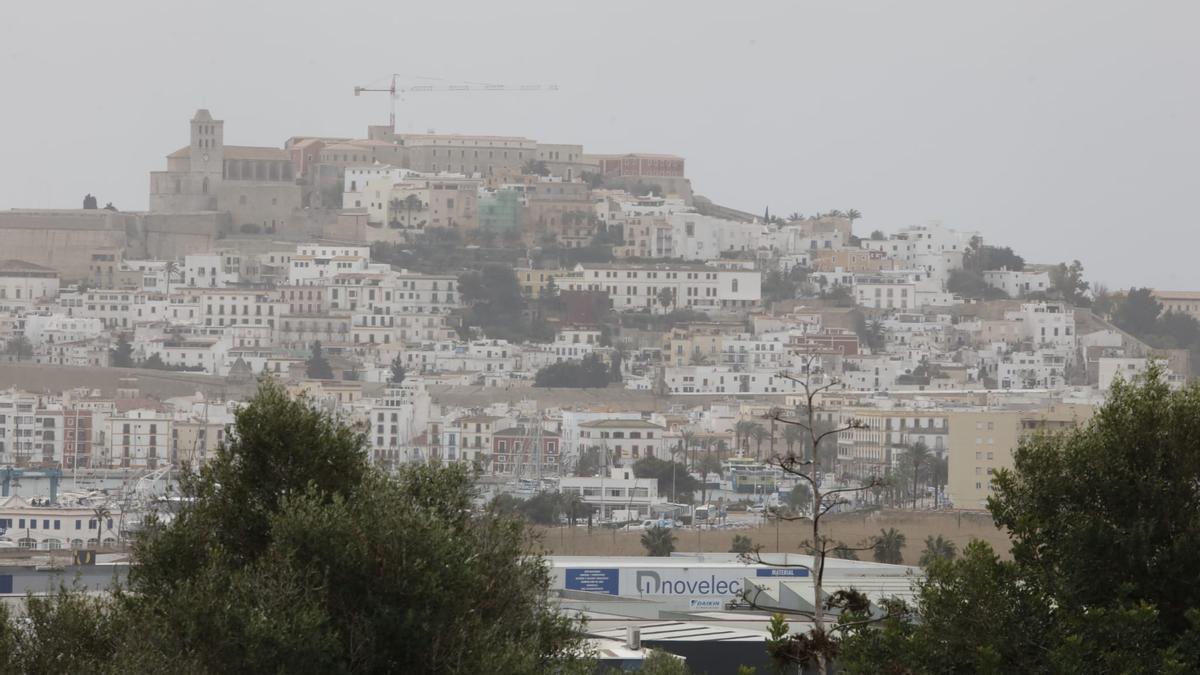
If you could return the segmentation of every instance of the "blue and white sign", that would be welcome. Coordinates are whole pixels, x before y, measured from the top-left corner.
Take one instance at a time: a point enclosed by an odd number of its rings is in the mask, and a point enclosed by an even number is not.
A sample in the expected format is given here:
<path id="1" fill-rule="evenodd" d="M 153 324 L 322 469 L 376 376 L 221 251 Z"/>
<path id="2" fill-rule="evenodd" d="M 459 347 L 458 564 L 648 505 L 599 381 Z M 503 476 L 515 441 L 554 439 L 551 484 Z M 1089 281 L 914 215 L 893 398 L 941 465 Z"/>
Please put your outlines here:
<path id="1" fill-rule="evenodd" d="M 701 598 L 694 598 L 689 600 L 688 609 L 722 609 L 724 605 L 723 601 L 719 599 Z"/>
<path id="2" fill-rule="evenodd" d="M 620 570 L 615 568 L 570 568 L 565 571 L 564 587 L 568 590 L 572 590 L 619 595 Z"/>
<path id="3" fill-rule="evenodd" d="M 760 568 L 756 570 L 756 576 L 761 577 L 809 577 L 809 570 L 804 568 L 790 568 Z"/>

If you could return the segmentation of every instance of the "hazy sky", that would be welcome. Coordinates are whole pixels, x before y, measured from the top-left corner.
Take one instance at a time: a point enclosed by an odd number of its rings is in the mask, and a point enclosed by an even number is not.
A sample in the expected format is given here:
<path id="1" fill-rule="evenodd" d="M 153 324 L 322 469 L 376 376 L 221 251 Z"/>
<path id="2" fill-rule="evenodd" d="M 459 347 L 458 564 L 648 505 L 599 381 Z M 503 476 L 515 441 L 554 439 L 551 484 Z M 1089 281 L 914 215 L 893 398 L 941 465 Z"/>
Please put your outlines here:
<path id="1" fill-rule="evenodd" d="M 352 96 L 353 85 L 381 81 L 389 72 L 482 82 L 559 84 L 557 94 L 414 94 L 399 107 L 400 130 L 524 135 L 547 142 L 581 143 L 591 152 L 662 152 L 683 155 L 697 193 L 755 213 L 858 208 L 862 232 L 938 221 L 1013 247 L 1035 263 L 1080 258 L 1089 276 L 1115 287 L 1134 285 L 1200 290 L 1196 261 L 1200 154 L 1200 1 L 942 1 L 634 2 L 333 2 L 149 1 L 4 3 L 0 8 L 0 120 L 4 141 L 0 177 L 0 207 L 78 207 L 87 191 L 126 210 L 146 208 L 149 170 L 165 168 L 165 155 L 187 143 L 187 119 L 202 105 L 224 120 L 227 144 L 276 145 L 295 134 L 364 135 L 366 125 L 386 120 L 385 96 Z"/>

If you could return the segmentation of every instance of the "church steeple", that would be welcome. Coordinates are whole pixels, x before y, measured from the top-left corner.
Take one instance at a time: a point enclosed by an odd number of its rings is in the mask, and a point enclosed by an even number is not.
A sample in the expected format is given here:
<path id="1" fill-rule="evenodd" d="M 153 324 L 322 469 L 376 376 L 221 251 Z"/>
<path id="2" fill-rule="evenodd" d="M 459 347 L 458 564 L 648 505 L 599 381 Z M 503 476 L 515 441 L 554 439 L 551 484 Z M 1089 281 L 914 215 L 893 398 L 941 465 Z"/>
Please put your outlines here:
<path id="1" fill-rule="evenodd" d="M 220 180 L 222 175 L 223 155 L 223 121 L 213 119 L 208 109 L 199 109 L 191 120 L 190 151 L 192 174 L 202 174 L 211 180 Z"/>

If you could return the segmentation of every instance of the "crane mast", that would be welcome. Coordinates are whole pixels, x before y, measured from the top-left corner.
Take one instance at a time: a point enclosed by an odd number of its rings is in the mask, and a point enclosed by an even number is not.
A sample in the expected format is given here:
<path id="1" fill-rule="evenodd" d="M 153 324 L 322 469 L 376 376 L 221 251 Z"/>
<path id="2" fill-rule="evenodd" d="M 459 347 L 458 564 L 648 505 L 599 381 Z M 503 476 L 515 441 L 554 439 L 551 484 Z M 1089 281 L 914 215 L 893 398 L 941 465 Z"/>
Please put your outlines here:
<path id="1" fill-rule="evenodd" d="M 554 84 L 541 85 L 537 84 L 511 85 L 479 83 L 466 83 L 439 85 L 420 84 L 410 85 L 399 84 L 400 73 L 390 75 L 390 84 L 386 87 L 354 86 L 354 95 L 358 96 L 365 92 L 380 92 L 389 94 L 389 125 L 394 133 L 396 128 L 396 101 L 406 93 L 471 92 L 527 92 L 558 91 L 558 86 Z"/>

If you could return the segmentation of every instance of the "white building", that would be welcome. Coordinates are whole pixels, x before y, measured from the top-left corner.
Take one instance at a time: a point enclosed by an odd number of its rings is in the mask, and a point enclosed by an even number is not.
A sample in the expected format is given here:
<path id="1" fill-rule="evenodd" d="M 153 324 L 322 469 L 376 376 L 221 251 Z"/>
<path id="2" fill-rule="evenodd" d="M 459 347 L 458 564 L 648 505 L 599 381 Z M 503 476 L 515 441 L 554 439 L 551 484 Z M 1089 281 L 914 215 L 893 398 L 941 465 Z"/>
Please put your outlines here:
<path id="1" fill-rule="evenodd" d="M 428 461 L 429 457 L 420 455 L 420 451 L 410 445 L 412 440 L 427 428 L 431 412 L 431 400 L 422 378 L 408 377 L 399 385 L 388 385 L 382 397 L 363 401 L 369 429 L 368 435 L 372 463 L 387 468 L 392 468 L 405 463 Z"/>
<path id="2" fill-rule="evenodd" d="M 154 409 L 143 408 L 130 410 L 107 420 L 107 439 L 108 447 L 101 450 L 104 455 L 99 464 L 113 467 L 151 469 L 168 462 L 171 445 L 172 416 Z"/>
<path id="3" fill-rule="evenodd" d="M 602 454 L 613 464 L 620 465 L 630 464 L 643 457 L 654 457 L 665 458 L 665 428 L 660 425 L 640 419 L 618 419 L 599 419 L 579 424 L 579 443 L 584 447 L 600 446 Z"/>
<path id="4" fill-rule="evenodd" d="M 58 272 L 51 268 L 19 260 L 0 260 L 0 307 L 11 307 L 52 301 L 58 296 L 60 281 Z"/>
<path id="5" fill-rule="evenodd" d="M 758 394 L 791 393 L 802 390 L 802 386 L 798 383 L 781 376 L 778 371 L 769 369 L 741 371 L 729 366 L 674 366 L 664 367 L 663 380 L 667 391 L 671 394 Z"/>
<path id="6" fill-rule="evenodd" d="M 758 222 L 748 223 L 723 219 L 691 212 L 675 212 L 667 217 L 674 257 L 695 261 L 702 261 L 717 258 L 724 252 L 752 252 L 757 250 L 762 243 L 765 227 Z"/>
<path id="7" fill-rule="evenodd" d="M 99 542 L 106 546 L 115 545 L 122 535 L 120 513 L 111 513 L 103 523 L 97 521 L 94 509 L 90 506 L 46 505 L 35 505 L 20 496 L 14 495 L 0 498 L 0 525 L 5 532 L 0 541 L 17 543 L 18 548 L 44 550 L 75 549 L 96 546 Z"/>
<path id="8" fill-rule="evenodd" d="M 707 265 L 625 265 L 579 264 L 572 273 L 561 277 L 557 282 L 559 287 L 566 290 L 586 290 L 607 292 L 612 308 L 618 311 L 648 310 L 655 313 L 664 313 L 677 309 L 691 309 L 704 312 L 743 311 L 758 307 L 761 302 L 761 275 L 759 271 L 736 269 L 721 269 Z"/>
<path id="9" fill-rule="evenodd" d="M 1150 358 L 1102 357 L 1098 359 L 1098 386 L 1101 391 L 1108 391 L 1118 377 L 1129 384 L 1146 373 L 1152 361 Z M 1162 370 L 1164 379 L 1172 389 L 1178 390 L 1186 384 L 1186 376 L 1176 375 L 1168 366 L 1167 359 L 1153 359 Z"/>
<path id="10" fill-rule="evenodd" d="M 607 473 L 593 477 L 564 477 L 559 479 L 559 492 L 566 497 L 579 496 L 583 503 L 598 510 L 600 521 L 606 520 L 615 511 L 626 511 L 626 520 L 638 520 L 631 512 L 635 512 L 639 516 L 648 514 L 651 506 L 665 502 L 665 498 L 658 495 L 656 478 L 637 478 L 630 467 L 611 467 Z"/>
<path id="11" fill-rule="evenodd" d="M 240 256 L 232 252 L 216 252 L 212 253 L 185 255 L 183 264 L 182 273 L 184 285 L 199 288 L 223 288 L 237 283 L 240 278 Z M 165 291 L 165 281 L 161 290 Z"/>
<path id="12" fill-rule="evenodd" d="M 1050 287 L 1049 272 L 1042 270 L 1010 270 L 1003 268 L 999 270 L 987 270 L 983 272 L 984 280 L 989 286 L 1001 290 L 1010 297 L 1017 298 L 1027 296 L 1033 293 L 1045 293 Z"/>

